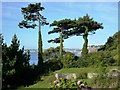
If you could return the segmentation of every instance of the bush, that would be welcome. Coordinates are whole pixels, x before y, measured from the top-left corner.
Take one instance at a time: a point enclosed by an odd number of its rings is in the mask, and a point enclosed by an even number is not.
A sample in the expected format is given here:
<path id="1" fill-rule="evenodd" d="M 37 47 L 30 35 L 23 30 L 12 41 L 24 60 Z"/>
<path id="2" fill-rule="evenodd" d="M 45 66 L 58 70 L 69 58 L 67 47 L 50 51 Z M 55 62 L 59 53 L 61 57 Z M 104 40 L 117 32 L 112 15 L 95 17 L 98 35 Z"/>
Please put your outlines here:
<path id="1" fill-rule="evenodd" d="M 46 72 L 52 72 L 50 71 L 54 72 L 53 71 L 61 69 L 63 66 L 63 65 L 59 59 L 54 59 L 54 58 L 51 60 L 47 60 L 49 61 L 45 62 Z"/>
<path id="2" fill-rule="evenodd" d="M 51 89 L 59 88 L 60 89 L 66 89 L 64 90 L 69 89 L 67 90 L 72 89 L 78 90 L 76 89 L 81 90 L 85 90 L 83 89 L 87 90 L 91 90 L 91 87 L 88 87 L 88 86 L 87 82 L 78 80 L 77 82 L 75 79 L 63 79 L 62 78 L 55 80 L 51 85 Z"/>
<path id="3" fill-rule="evenodd" d="M 77 88 L 76 81 L 77 80 L 71 79 L 61 79 L 63 78 L 59 79 L 53 82 L 51 86 L 51 88 Z"/>
<path id="4" fill-rule="evenodd" d="M 117 61 L 115 60 L 111 54 L 111 52 L 107 51 L 100 51 L 98 52 L 90 53 L 85 56 L 81 56 L 77 62 L 79 62 L 75 64 L 77 64 L 77 67 L 85 67 L 94 66 L 99 67 L 100 66 L 104 67 L 109 66 L 113 66 L 117 65 Z"/>
<path id="5" fill-rule="evenodd" d="M 100 76 L 95 78 L 91 81 L 92 83 L 93 88 L 118 88 L 119 86 L 118 85 L 119 81 L 118 83 L 118 78 L 112 78 L 112 79 L 108 77 L 102 77 Z"/>
<path id="6" fill-rule="evenodd" d="M 60 61 L 63 63 L 63 67 L 66 68 L 72 68 L 76 67 L 76 62 L 78 58 L 78 57 L 74 55 L 74 54 L 70 52 L 65 52 L 67 53 L 63 56 L 63 60 Z"/>
<path id="7" fill-rule="evenodd" d="M 119 87 L 118 84 L 118 78 L 112 78 L 108 77 L 108 73 L 107 75 L 108 71 L 106 67 L 102 68 L 104 67 L 100 67 L 99 74 L 98 76 L 93 78 L 91 82 L 92 82 L 93 89 L 94 88 L 118 88 Z"/>

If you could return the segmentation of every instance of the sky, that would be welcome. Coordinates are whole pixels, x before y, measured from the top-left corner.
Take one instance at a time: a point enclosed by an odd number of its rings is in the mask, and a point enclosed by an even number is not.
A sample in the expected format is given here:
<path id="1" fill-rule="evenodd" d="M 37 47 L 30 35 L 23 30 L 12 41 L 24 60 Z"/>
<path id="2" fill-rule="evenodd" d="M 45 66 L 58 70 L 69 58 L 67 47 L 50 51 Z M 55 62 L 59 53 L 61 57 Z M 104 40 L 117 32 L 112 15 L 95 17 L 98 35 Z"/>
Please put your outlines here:
<path id="1" fill-rule="evenodd" d="M 40 13 L 46 17 L 48 22 L 51 23 L 55 20 L 59 20 L 67 18 L 73 19 L 77 18 L 82 17 L 87 14 L 96 21 L 103 24 L 104 29 L 98 29 L 94 35 L 89 35 L 88 40 L 89 40 L 88 45 L 104 45 L 107 40 L 109 37 L 114 35 L 118 30 L 118 3 L 116 2 L 42 2 L 42 6 L 45 7 L 45 10 Z M 35 29 L 22 29 L 18 27 L 18 23 L 23 20 L 23 16 L 21 12 L 21 8 L 26 6 L 31 3 L 35 3 L 33 2 L 2 2 L 2 14 L 0 14 L 2 18 L 2 31 L 1 31 L 5 42 L 9 45 L 10 45 L 13 36 L 15 33 L 20 41 L 20 47 L 24 46 L 25 49 L 37 49 L 38 39 L 38 30 L 37 26 Z M 48 25 L 46 26 L 42 26 L 41 28 L 42 32 L 43 48 L 43 49 L 47 49 L 47 48 L 59 46 L 59 44 L 50 43 L 46 42 L 50 39 L 51 39 L 55 38 L 59 36 L 59 34 L 54 34 L 48 35 L 48 31 L 52 30 L 53 28 Z M 65 40 L 64 44 L 64 48 L 72 48 L 81 49 L 83 45 L 84 42 L 82 36 L 73 36 L 68 39 Z"/>

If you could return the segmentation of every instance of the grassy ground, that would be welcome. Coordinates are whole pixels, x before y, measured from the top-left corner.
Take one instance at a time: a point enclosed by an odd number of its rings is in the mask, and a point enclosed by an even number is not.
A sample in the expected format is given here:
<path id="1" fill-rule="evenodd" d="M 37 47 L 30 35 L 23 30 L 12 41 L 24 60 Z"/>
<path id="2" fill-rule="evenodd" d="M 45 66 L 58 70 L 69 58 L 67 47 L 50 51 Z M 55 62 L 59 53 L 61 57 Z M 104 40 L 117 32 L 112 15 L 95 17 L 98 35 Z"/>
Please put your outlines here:
<path id="1" fill-rule="evenodd" d="M 50 74 L 46 76 L 42 76 L 41 79 L 42 80 L 33 85 L 31 85 L 28 87 L 25 88 L 50 88 L 50 83 L 54 81 L 55 79 L 55 73 L 60 73 L 64 74 L 71 73 L 75 73 L 77 77 L 77 80 L 83 80 L 87 82 L 90 86 L 92 86 L 91 83 L 91 79 L 84 78 L 86 77 L 83 75 L 91 72 L 99 72 L 100 70 L 100 68 L 90 67 L 86 67 L 88 68 L 66 68 L 59 70 L 56 71 L 51 73 Z M 108 71 L 113 68 L 118 68 L 116 67 L 107 67 L 107 71 Z M 81 76 L 82 75 L 84 76 Z"/>

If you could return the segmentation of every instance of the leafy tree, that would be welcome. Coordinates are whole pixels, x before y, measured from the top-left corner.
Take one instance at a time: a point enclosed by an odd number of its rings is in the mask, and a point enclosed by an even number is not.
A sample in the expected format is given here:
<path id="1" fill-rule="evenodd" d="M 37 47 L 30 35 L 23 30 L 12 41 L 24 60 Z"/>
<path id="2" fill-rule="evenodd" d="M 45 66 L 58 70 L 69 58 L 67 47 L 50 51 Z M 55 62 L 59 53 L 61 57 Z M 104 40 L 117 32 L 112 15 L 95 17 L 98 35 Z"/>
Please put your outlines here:
<path id="1" fill-rule="evenodd" d="M 87 14 L 88 15 L 78 18 L 78 20 L 74 20 L 75 22 L 73 29 L 66 33 L 70 36 L 74 35 L 79 36 L 83 36 L 84 42 L 84 44 L 82 50 L 82 55 L 86 55 L 88 52 L 87 48 L 88 42 L 88 35 L 95 34 L 95 31 L 99 29 L 103 29 L 102 23 L 98 23 L 98 22 L 93 20 L 93 18 L 89 18 L 91 17 Z"/>
<path id="2" fill-rule="evenodd" d="M 42 65 L 43 61 L 42 54 L 42 42 L 41 27 L 43 25 L 48 25 L 47 21 L 46 23 L 46 18 L 42 15 L 41 15 L 40 11 L 43 11 L 45 8 L 41 6 L 41 3 L 37 3 L 35 4 L 29 4 L 27 7 L 21 8 L 21 11 L 24 16 L 24 20 L 21 20 L 23 21 L 19 23 L 19 27 L 21 28 L 25 27 L 26 28 L 33 28 L 34 29 L 37 25 L 35 22 L 36 21 L 38 21 L 38 62 L 38 66 Z"/>
<path id="3" fill-rule="evenodd" d="M 15 34 L 11 42 L 11 44 L 8 48 L 7 44 L 5 44 L 2 40 L 2 72 L 3 70 L 2 74 L 2 78 L 3 88 L 10 88 L 23 84 L 27 84 L 26 80 L 27 82 L 28 78 L 27 80 L 28 73 L 27 75 L 26 71 L 29 67 L 29 62 L 30 58 L 29 51 L 27 55 L 27 53 L 24 53 L 24 48 L 20 49 L 19 50 L 20 42 L 19 40 L 18 40 L 16 35 Z M 22 75 L 25 74 L 24 76 Z"/>
<path id="4" fill-rule="evenodd" d="M 61 58 L 62 58 L 63 46 L 64 39 L 67 39 L 68 37 L 69 36 L 65 33 L 62 32 L 67 32 L 72 26 L 73 21 L 69 19 L 62 19 L 64 20 L 55 21 L 51 24 L 50 25 L 50 26 L 54 26 L 55 28 L 52 29 L 54 30 L 49 31 L 48 34 L 57 33 L 59 33 L 59 37 L 54 39 L 48 40 L 49 44 L 51 42 L 56 43 L 60 43 L 59 56 Z"/>

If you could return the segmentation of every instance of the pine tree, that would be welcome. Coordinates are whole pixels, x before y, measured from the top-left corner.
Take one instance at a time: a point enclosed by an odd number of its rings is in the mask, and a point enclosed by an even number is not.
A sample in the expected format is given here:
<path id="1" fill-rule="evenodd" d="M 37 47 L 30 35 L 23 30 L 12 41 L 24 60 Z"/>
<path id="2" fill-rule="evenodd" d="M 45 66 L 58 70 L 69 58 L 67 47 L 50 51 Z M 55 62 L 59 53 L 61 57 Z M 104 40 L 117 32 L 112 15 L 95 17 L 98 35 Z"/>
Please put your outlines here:
<path id="1" fill-rule="evenodd" d="M 103 29 L 102 23 L 98 23 L 98 22 L 93 20 L 93 18 L 89 18 L 91 17 L 87 14 L 88 15 L 78 18 L 78 20 L 73 20 L 75 21 L 75 25 L 74 23 L 72 30 L 70 30 L 67 32 L 65 32 L 69 35 L 67 36 L 73 36 L 74 35 L 79 36 L 83 36 L 84 42 L 84 44 L 82 50 L 82 55 L 86 55 L 88 52 L 87 45 L 88 47 L 88 35 L 96 34 L 95 33 L 95 31 L 101 29 Z"/>
<path id="2" fill-rule="evenodd" d="M 17 37 L 16 35 L 16 33 L 12 39 L 10 46 L 6 46 L 8 45 L 4 43 L 2 39 L 2 72 L 3 70 L 2 74 L 2 78 L 3 88 L 7 88 L 23 84 L 24 80 L 25 81 L 27 76 L 26 77 L 22 76 L 24 74 L 26 75 L 28 74 L 24 71 L 29 68 L 30 53 L 29 55 L 29 53 L 25 53 L 24 50 L 24 48 L 20 49 L 19 50 L 20 44 L 20 42 Z"/>
<path id="3" fill-rule="evenodd" d="M 45 8 L 41 6 L 41 3 L 37 3 L 35 4 L 29 4 L 27 7 L 21 8 L 21 11 L 24 17 L 24 20 L 23 21 L 19 23 L 19 27 L 21 28 L 25 27 L 26 28 L 33 28 L 34 29 L 37 25 L 35 22 L 36 20 L 38 22 L 38 66 L 42 65 L 43 61 L 42 54 L 42 42 L 41 27 L 43 25 L 48 25 L 47 21 L 46 23 L 46 18 L 45 17 L 41 15 L 40 11 L 43 11 Z"/>
<path id="4" fill-rule="evenodd" d="M 55 39 L 48 40 L 49 44 L 51 42 L 56 43 L 60 43 L 59 56 L 61 58 L 62 58 L 63 46 L 64 39 L 67 39 L 68 37 L 68 35 L 64 32 L 67 32 L 72 26 L 72 22 L 73 24 L 72 20 L 68 19 L 64 19 L 59 21 L 55 21 L 51 24 L 50 25 L 50 26 L 54 26 L 53 30 L 49 31 L 48 34 L 57 33 L 59 33 L 59 38 L 55 38 Z"/>

